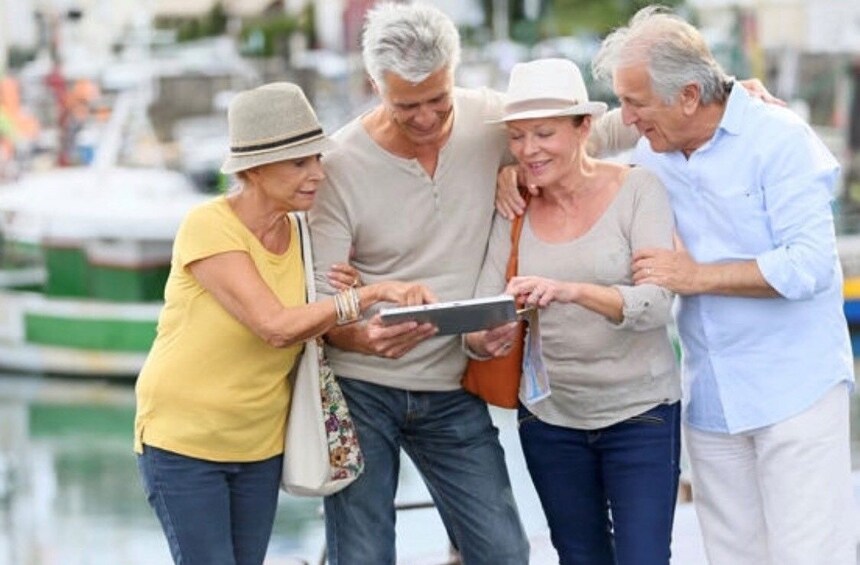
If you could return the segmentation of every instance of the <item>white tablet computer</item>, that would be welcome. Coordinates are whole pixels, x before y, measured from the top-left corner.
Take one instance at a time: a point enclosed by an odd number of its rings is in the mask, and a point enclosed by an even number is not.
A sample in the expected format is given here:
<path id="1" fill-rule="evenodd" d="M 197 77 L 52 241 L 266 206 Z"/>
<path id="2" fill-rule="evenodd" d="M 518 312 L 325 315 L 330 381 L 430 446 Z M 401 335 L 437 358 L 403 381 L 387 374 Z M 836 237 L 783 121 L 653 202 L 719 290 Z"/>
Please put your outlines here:
<path id="1" fill-rule="evenodd" d="M 492 297 L 443 302 L 418 306 L 383 308 L 378 311 L 384 324 L 394 324 L 407 321 L 430 322 L 437 326 L 439 335 L 447 335 L 465 333 L 490 328 L 517 320 L 517 313 L 514 298 L 508 295 L 501 295 Z"/>

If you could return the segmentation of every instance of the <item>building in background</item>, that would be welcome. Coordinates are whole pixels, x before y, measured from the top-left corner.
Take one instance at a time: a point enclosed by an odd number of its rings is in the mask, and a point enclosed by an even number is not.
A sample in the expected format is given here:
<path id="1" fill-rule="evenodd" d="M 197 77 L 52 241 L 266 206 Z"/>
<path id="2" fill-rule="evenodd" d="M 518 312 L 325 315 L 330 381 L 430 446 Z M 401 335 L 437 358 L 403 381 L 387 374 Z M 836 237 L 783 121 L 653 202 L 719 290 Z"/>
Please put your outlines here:
<path id="1" fill-rule="evenodd" d="M 844 218 L 860 210 L 860 122 L 856 109 L 860 107 L 860 1 L 850 0 L 689 0 L 697 13 L 700 25 L 712 37 L 721 37 L 729 46 L 741 46 L 747 67 L 734 66 L 733 71 L 740 75 L 752 74 L 765 80 L 771 90 L 784 99 L 815 126 L 818 132 L 843 163 L 844 181 L 840 201 Z"/>

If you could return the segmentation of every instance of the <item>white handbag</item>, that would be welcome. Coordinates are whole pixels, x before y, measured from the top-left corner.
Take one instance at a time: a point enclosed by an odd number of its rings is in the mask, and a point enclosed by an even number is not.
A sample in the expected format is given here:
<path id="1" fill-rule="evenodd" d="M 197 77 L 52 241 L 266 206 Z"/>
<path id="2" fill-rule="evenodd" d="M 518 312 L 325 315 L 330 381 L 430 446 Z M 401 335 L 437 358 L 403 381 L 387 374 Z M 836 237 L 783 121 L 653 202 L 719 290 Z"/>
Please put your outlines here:
<path id="1" fill-rule="evenodd" d="M 317 338 L 308 341 L 294 371 L 290 410 L 286 429 L 281 488 L 289 493 L 302 496 L 323 496 L 335 493 L 353 482 L 364 469 L 364 460 L 358 441 L 357 434 L 340 387 L 324 356 L 322 340 Z M 303 214 L 297 213 L 290 216 L 298 222 L 305 273 L 308 303 L 313 302 L 316 298 L 310 240 L 307 224 Z"/>

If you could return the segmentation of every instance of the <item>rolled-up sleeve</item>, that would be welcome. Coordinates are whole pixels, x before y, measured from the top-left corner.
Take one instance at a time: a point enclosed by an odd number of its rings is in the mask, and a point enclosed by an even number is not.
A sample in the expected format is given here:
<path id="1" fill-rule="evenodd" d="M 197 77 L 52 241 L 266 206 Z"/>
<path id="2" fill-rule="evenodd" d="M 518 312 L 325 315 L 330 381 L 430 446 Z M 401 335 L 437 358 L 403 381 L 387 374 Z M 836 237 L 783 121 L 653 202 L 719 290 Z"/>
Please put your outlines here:
<path id="1" fill-rule="evenodd" d="M 755 260 L 765 280 L 784 298 L 792 300 L 808 299 L 832 284 L 835 273 L 836 241 L 832 210 L 832 200 L 839 173 L 839 165 L 818 139 L 804 128 L 797 127 L 797 142 L 780 144 L 778 153 L 772 156 L 763 178 L 766 211 L 774 242 L 774 248 L 758 255 Z"/>
<path id="2" fill-rule="evenodd" d="M 670 202 L 664 184 L 652 173 L 640 170 L 642 181 L 635 196 L 629 222 L 629 238 L 631 251 L 647 248 L 673 249 L 674 220 Z M 623 300 L 623 320 L 613 327 L 620 330 L 646 331 L 667 325 L 671 320 L 671 310 L 674 294 L 662 287 L 651 284 L 635 285 L 631 283 L 612 285 L 621 293 Z"/>
<path id="3" fill-rule="evenodd" d="M 666 325 L 671 321 L 671 308 L 674 295 L 669 291 L 657 285 L 646 284 L 638 286 L 629 286 L 617 285 L 613 286 L 621 293 L 623 300 L 623 320 L 613 327 L 620 330 L 647 331 Z"/>

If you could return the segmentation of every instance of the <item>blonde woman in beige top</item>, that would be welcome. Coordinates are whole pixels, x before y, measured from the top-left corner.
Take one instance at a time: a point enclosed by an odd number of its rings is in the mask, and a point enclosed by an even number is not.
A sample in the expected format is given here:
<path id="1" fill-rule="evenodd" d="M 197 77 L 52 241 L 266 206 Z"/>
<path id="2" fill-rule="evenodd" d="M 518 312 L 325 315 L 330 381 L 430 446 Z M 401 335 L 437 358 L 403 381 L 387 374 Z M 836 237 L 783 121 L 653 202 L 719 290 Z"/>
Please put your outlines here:
<path id="1" fill-rule="evenodd" d="M 641 247 L 672 247 L 673 220 L 666 192 L 658 178 L 646 171 L 588 157 L 585 149 L 592 122 L 605 111 L 605 104 L 589 101 L 578 67 L 565 59 L 545 59 L 517 65 L 513 68 L 503 117 L 511 151 L 526 172 L 528 182 L 542 188 L 529 204 L 519 246 L 519 275 L 505 285 L 504 272 L 510 249 L 510 222 L 497 214 L 477 290 L 480 296 L 508 292 L 524 303 L 540 307 L 540 338 L 551 394 L 529 406 L 523 390 L 519 412 L 519 432 L 528 467 L 548 520 L 552 539 L 562 564 L 668 564 L 673 513 L 679 474 L 679 376 L 668 332 L 672 293 L 653 285 L 633 285 L 630 269 L 632 252 Z M 508 326 L 466 336 L 468 346 L 479 355 L 504 355 L 509 348 L 513 330 Z"/>

